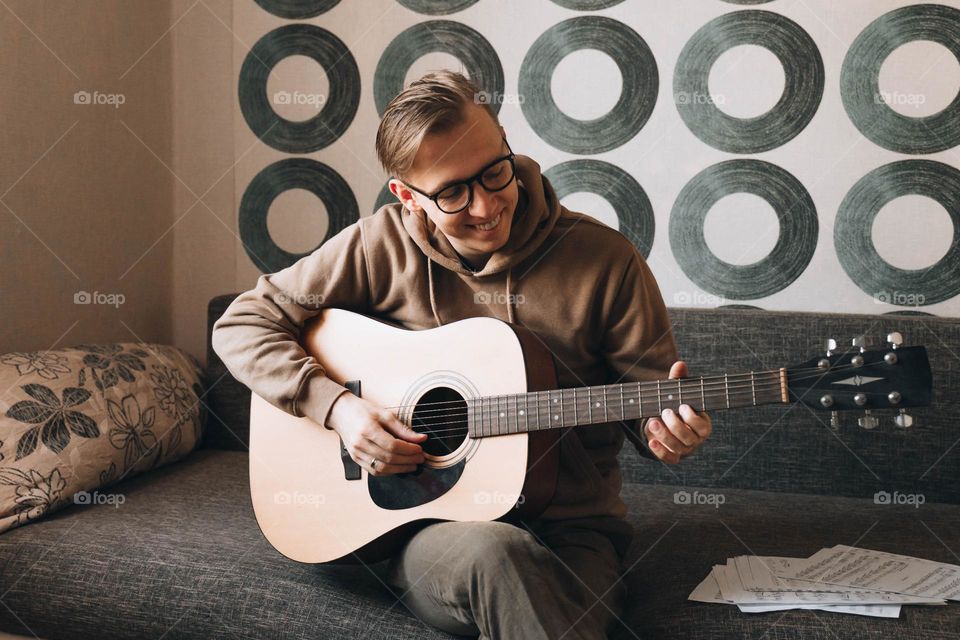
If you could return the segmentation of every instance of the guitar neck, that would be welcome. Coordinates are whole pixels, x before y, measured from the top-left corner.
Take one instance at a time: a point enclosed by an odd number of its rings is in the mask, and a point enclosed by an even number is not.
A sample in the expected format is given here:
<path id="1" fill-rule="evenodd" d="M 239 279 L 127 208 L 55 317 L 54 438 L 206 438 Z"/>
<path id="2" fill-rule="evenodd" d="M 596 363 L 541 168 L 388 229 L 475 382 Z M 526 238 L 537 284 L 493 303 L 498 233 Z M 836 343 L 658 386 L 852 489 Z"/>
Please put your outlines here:
<path id="1" fill-rule="evenodd" d="M 476 398 L 468 401 L 468 430 L 470 436 L 476 438 L 529 432 L 548 429 L 586 425 L 614 421 L 627 421 L 658 416 L 667 408 L 677 410 L 681 404 L 687 404 L 699 411 L 788 403 L 787 369 L 780 370 L 634 383 L 622 383 Z"/>

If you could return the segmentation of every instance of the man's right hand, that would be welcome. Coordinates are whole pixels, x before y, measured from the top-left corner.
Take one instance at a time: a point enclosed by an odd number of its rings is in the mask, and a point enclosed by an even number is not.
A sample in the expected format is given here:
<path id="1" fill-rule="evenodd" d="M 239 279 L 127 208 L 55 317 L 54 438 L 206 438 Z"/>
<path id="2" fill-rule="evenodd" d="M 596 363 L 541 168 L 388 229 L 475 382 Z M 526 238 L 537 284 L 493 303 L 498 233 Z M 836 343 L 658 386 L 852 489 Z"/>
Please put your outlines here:
<path id="1" fill-rule="evenodd" d="M 424 459 L 421 443 L 427 438 L 427 434 L 419 433 L 400 421 L 393 413 L 351 393 L 344 393 L 333 403 L 326 423 L 339 434 L 345 447 L 352 459 L 374 476 L 381 476 L 415 471 L 418 464 L 423 463 Z"/>

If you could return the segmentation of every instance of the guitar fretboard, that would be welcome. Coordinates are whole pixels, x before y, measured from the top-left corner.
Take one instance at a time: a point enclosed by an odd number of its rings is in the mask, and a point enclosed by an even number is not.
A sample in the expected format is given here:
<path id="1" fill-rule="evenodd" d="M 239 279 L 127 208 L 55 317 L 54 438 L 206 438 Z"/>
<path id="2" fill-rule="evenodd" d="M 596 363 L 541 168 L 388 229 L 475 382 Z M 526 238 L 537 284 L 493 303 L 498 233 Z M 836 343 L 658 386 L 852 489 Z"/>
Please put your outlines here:
<path id="1" fill-rule="evenodd" d="M 666 408 L 677 410 L 681 404 L 687 404 L 699 411 L 734 408 L 787 402 L 785 369 L 716 376 L 594 386 L 475 398 L 468 401 L 468 428 L 470 437 L 483 437 L 530 432 L 545 429 L 579 426 L 614 421 L 627 421 L 660 415 Z"/>

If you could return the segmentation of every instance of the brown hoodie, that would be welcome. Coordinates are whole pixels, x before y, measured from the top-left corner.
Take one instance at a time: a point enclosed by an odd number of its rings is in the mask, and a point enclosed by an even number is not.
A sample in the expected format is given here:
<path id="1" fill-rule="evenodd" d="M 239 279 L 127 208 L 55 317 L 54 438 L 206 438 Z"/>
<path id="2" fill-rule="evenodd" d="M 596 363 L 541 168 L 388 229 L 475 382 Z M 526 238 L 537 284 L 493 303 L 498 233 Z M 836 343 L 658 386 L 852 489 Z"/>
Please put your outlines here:
<path id="1" fill-rule="evenodd" d="M 588 216 L 565 209 L 535 161 L 519 154 L 516 159 L 520 193 L 509 241 L 476 273 L 465 267 L 447 239 L 423 213 L 414 214 L 397 201 L 351 225 L 287 269 L 260 276 L 255 288 L 239 295 L 213 327 L 212 345 L 232 374 L 264 399 L 288 413 L 324 424 L 333 403 L 346 389 L 325 376 L 322 366 L 298 345 L 302 325 L 324 307 L 337 307 L 385 319 L 411 330 L 421 330 L 471 317 L 485 316 L 519 324 L 533 331 L 554 356 L 560 388 L 666 378 L 677 355 L 670 324 L 657 284 L 642 256 L 622 234 Z M 621 478 L 617 457 L 625 437 L 618 422 L 572 428 L 561 439 L 560 474 L 556 494 L 541 518 L 554 519 L 599 516 L 625 517 L 628 509 L 620 498 Z"/>

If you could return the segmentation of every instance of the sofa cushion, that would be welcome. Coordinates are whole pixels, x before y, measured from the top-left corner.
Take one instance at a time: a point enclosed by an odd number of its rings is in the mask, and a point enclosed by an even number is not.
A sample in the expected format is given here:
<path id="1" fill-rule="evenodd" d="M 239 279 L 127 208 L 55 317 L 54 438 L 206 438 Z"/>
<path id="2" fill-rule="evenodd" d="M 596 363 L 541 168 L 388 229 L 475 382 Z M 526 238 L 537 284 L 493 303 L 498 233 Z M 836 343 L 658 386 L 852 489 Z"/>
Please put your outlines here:
<path id="1" fill-rule="evenodd" d="M 0 355 L 0 510 L 0 532 L 27 523 L 72 501 L 98 501 L 103 494 L 90 491 L 178 459 L 190 452 L 198 442 L 204 420 L 199 399 L 202 394 L 201 369 L 195 358 L 173 346 L 137 343 L 122 343 L 103 345 L 81 345 L 63 350 Z"/>
<path id="2" fill-rule="evenodd" d="M 125 499 L 121 505 L 73 506 L 35 524 L 0 535 L 0 630 L 54 640 L 92 638 L 454 638 L 421 623 L 402 607 L 380 580 L 384 567 L 307 565 L 287 560 L 272 548 L 261 535 L 250 505 L 246 453 L 202 450 L 178 463 L 115 486 Z M 811 611 L 744 615 L 731 606 L 694 603 L 685 599 L 715 563 L 738 554 L 809 555 L 823 546 L 845 543 L 956 563 L 951 549 L 960 549 L 960 507 L 927 503 L 917 509 L 876 505 L 872 501 L 728 490 L 719 508 L 673 499 L 678 487 L 626 485 L 623 492 L 638 534 L 627 560 L 630 609 L 610 637 L 625 638 L 952 638 L 959 638 L 957 606 L 905 608 L 899 620 L 881 620 Z"/>

